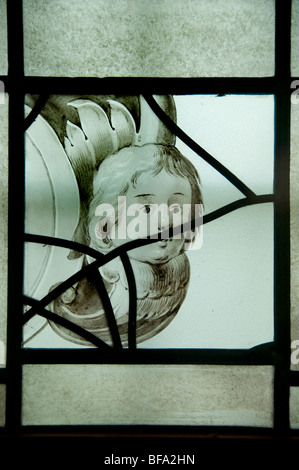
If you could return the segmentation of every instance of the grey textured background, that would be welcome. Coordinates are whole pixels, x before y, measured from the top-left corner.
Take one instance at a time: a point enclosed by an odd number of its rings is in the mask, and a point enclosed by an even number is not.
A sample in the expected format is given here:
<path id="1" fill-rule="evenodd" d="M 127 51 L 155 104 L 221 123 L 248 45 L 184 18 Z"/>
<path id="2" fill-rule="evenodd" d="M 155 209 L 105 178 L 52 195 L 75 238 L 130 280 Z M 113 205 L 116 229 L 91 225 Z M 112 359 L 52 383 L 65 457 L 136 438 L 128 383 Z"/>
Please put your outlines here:
<path id="1" fill-rule="evenodd" d="M 6 4 L 5 0 L 0 0 L 0 74 L 3 75 L 7 74 L 7 41 L 6 34 L 7 36 L 6 17 Z"/>
<path id="2" fill-rule="evenodd" d="M 258 367 L 178 365 L 119 365 L 24 365 L 23 424 L 27 425 L 52 424 L 121 424 L 220 425 L 246 425 L 272 427 L 272 389 L 273 371 L 272 367 Z"/>
<path id="3" fill-rule="evenodd" d="M 292 25 L 291 38 L 292 42 L 291 47 L 292 45 L 291 52 L 291 73 L 293 77 L 299 76 L 299 0 L 293 0 L 292 5 L 293 8 L 292 13 Z"/>
<path id="4" fill-rule="evenodd" d="M 109 2 L 105 0 L 95 1 L 67 0 L 44 1 L 24 0 L 25 69 L 27 75 L 104 76 L 188 77 L 199 76 L 270 76 L 274 70 L 274 0 L 199 0 L 116 0 Z"/>

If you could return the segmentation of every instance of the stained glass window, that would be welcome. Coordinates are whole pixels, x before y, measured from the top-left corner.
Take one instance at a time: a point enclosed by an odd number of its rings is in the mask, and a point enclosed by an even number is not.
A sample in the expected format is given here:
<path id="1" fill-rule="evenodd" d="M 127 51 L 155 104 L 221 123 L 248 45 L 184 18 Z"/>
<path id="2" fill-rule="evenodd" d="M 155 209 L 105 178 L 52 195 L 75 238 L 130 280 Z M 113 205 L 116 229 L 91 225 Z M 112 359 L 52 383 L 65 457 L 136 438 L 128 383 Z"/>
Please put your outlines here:
<path id="1" fill-rule="evenodd" d="M 298 22 L 298 1 L 164 2 L 39 2 L 10 0 L 7 4 L 7 48 L 5 38 L 5 2 L 1 1 L 0 69 L 4 100 L 0 105 L 1 133 L 1 287 L 7 283 L 7 299 L 1 300 L 0 339 L 0 433 L 29 433 L 42 427 L 49 432 L 136 433 L 153 434 L 187 432 L 195 436 L 207 433 L 295 437 L 298 431 L 298 337 L 297 208 L 298 140 L 296 31 Z M 111 204 L 116 201 L 142 200 L 137 213 L 128 213 L 134 235 L 141 233 L 142 221 L 157 220 L 157 232 L 149 232 L 120 242 L 113 231 L 121 226 L 122 207 Z M 162 224 L 162 207 L 156 219 L 150 219 L 149 212 L 166 200 L 168 222 Z M 186 231 L 183 205 L 190 210 Z M 196 219 L 193 205 L 203 210 Z M 177 205 L 182 219 L 174 219 Z M 9 157 L 9 177 L 7 186 L 7 152 Z M 6 50 L 9 67 L 6 72 Z"/>

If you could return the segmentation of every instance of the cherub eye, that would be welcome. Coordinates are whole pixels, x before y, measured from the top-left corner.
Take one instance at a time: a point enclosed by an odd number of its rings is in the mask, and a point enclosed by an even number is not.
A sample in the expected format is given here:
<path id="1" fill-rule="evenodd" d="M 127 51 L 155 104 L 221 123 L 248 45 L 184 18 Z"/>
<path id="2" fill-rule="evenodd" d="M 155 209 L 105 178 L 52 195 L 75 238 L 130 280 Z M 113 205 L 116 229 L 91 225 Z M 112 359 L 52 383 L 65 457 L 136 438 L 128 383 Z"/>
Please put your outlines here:
<path id="1" fill-rule="evenodd" d="M 172 204 L 170 207 L 171 212 L 173 212 L 175 214 L 181 212 L 181 208 L 180 205 L 176 204 Z"/>
<path id="2" fill-rule="evenodd" d="M 149 214 L 151 210 L 151 206 L 147 204 L 148 205 L 144 205 L 143 210 L 146 214 Z"/>

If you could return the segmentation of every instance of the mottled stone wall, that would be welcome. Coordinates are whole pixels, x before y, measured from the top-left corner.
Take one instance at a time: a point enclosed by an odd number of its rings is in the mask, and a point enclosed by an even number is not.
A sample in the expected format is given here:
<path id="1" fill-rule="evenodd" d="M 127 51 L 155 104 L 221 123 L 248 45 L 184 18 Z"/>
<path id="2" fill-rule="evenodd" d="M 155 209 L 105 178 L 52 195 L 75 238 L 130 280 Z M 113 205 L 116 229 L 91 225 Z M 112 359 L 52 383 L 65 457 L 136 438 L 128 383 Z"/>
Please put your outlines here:
<path id="1" fill-rule="evenodd" d="M 272 367 L 259 367 L 176 365 L 110 365 L 24 365 L 23 425 L 51 424 L 129 424 L 188 425 L 246 425 L 272 427 L 273 371 Z"/>
<path id="2" fill-rule="evenodd" d="M 230 0 L 224 2 L 220 0 L 134 0 L 117 0 L 109 3 L 105 0 L 85 2 L 78 0 L 67 1 L 63 0 L 44 1 L 24 0 L 25 70 L 28 75 L 96 76 L 179 77 L 210 76 L 268 76 L 274 73 L 274 0 L 268 0 Z"/>

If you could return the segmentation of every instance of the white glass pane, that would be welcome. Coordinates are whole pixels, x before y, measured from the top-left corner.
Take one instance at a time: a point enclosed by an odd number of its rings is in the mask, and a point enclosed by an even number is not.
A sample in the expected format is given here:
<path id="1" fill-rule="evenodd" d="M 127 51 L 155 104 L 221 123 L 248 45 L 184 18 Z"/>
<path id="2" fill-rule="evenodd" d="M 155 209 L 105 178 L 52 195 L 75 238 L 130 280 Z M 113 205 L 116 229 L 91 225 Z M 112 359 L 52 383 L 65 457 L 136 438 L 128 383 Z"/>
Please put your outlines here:
<path id="1" fill-rule="evenodd" d="M 272 202 L 241 208 L 205 225 L 203 229 L 203 242 L 164 262 L 143 261 L 129 252 L 137 284 L 137 317 L 153 334 L 137 334 L 142 348 L 247 348 L 273 340 L 273 211 Z M 139 180 L 138 171 L 147 147 L 141 147 L 145 142 L 170 141 L 175 137 L 165 131 L 143 100 L 140 104 L 142 120 L 139 131 L 134 130 L 132 104 L 134 97 L 122 101 L 131 109 L 132 114 L 119 102 L 109 101 L 116 135 L 112 131 L 102 107 L 90 100 L 79 101 L 73 97 L 72 106 L 67 106 L 65 97 L 54 97 L 47 103 L 47 109 L 28 130 L 26 145 L 26 232 L 72 239 L 79 217 L 79 196 L 83 187 L 77 169 L 83 167 L 85 172 L 90 156 L 90 146 L 95 145 L 97 155 L 107 147 L 103 144 L 105 135 L 119 143 L 129 134 L 128 148 L 137 143 L 142 152 L 132 167 L 126 165 L 129 173 L 118 172 L 124 157 L 118 154 L 105 162 L 118 162 L 112 173 L 100 163 L 98 181 L 105 186 L 96 194 L 116 204 L 119 194 L 127 195 Z M 218 159 L 259 193 L 273 192 L 273 97 L 224 97 L 194 97 L 194 101 L 175 97 L 179 124 Z M 90 257 L 68 258 L 69 250 L 28 243 L 26 247 L 25 268 L 25 294 L 40 300 L 54 285 L 63 281 L 81 268 L 83 262 L 90 262 Z M 202 182 L 206 213 L 243 196 L 228 182 L 177 139 L 176 145 L 193 165 L 191 172 L 199 171 Z M 100 338 L 104 340 L 103 312 L 99 306 L 95 312 L 92 305 L 98 305 L 98 295 L 96 291 L 86 297 L 90 284 L 85 285 L 83 280 L 70 291 L 73 297 L 65 302 L 64 296 L 52 307 L 56 313 L 82 325 L 92 317 Z M 66 347 L 91 346 L 85 342 L 78 342 L 36 314 L 25 327 L 26 347 L 60 347 L 65 341 Z M 115 263 L 106 267 L 109 271 L 101 271 L 107 284 L 111 301 L 120 330 L 126 328 L 128 295 L 125 277 L 120 261 L 116 259 Z M 162 173 L 161 168 L 156 175 L 148 173 L 142 188 L 151 181 L 149 191 L 162 191 L 172 184 L 168 179 L 155 184 Z M 191 174 L 184 173 L 183 181 L 192 203 Z M 107 254 L 107 245 L 100 247 L 97 239 L 90 242 L 86 239 L 82 241 Z M 250 116 L 240 130 L 238 123 L 244 106 Z M 70 113 L 78 108 L 83 131 L 78 126 L 78 116 Z M 71 123 L 66 124 L 60 117 L 68 112 Z M 214 134 L 214 118 L 221 115 L 217 122 L 218 136 Z M 169 105 L 169 98 L 159 96 L 158 100 Z M 118 246 L 115 240 L 109 246 L 110 251 Z M 166 169 L 166 153 L 161 161 Z M 98 101 L 105 103 L 105 97 L 97 97 Z M 149 246 L 144 253 L 148 256 L 151 252 Z M 174 313 L 170 323 L 167 314 Z M 146 157 L 146 162 L 153 158 L 152 154 Z M 92 181 L 92 173 L 85 181 Z M 155 317 L 156 308 L 160 316 Z M 102 123 L 108 134 L 103 132 Z M 79 159 L 74 163 L 75 154 Z"/>
<path id="2" fill-rule="evenodd" d="M 151 1 L 143 0 L 91 1 L 83 3 L 79 0 L 60 0 L 55 2 L 24 0 L 25 72 L 29 75 L 94 76 L 184 77 L 203 76 L 269 76 L 274 74 L 274 0 L 261 1 L 257 0 L 231 0 L 224 2 L 220 0 L 207 1 L 175 0 Z"/>
<path id="3" fill-rule="evenodd" d="M 34 126 L 33 124 L 26 134 L 25 144 L 26 162 L 25 172 L 26 176 L 25 205 L 25 233 L 34 234 L 59 237 L 71 240 L 78 221 L 79 207 L 79 192 L 73 171 L 57 135 L 51 126 L 39 115 Z M 67 259 L 70 251 L 57 247 L 36 243 L 25 243 L 24 294 L 39 300 L 48 293 L 53 285 L 66 279 L 74 273 L 82 264 L 81 260 L 72 262 Z M 43 328 L 48 322 L 37 314 L 24 328 L 24 341 Z M 26 107 L 26 113 L 30 112 L 30 108 Z"/>
<path id="4" fill-rule="evenodd" d="M 25 365 L 23 373 L 23 406 L 22 423 L 26 425 L 63 424 L 143 424 L 174 425 L 237 425 L 271 427 L 273 419 L 273 395 L 272 391 L 273 371 L 271 367 L 204 366 L 163 365 Z"/>
<path id="5" fill-rule="evenodd" d="M 6 5 L 6 1 L 4 0 L 0 0 L 0 75 L 6 75 L 7 73 L 7 26 Z"/>
<path id="6" fill-rule="evenodd" d="M 292 19 L 291 42 L 291 75 L 295 77 L 299 76 L 299 0 L 292 0 Z"/>
<path id="7" fill-rule="evenodd" d="M 271 204 L 267 204 L 238 210 L 204 226 L 203 233 L 203 247 L 198 251 L 188 252 L 191 266 L 191 276 L 187 296 L 178 314 L 165 330 L 140 345 L 140 347 L 164 348 L 248 348 L 273 340 L 273 210 Z"/>
<path id="8" fill-rule="evenodd" d="M 290 199 L 291 221 L 291 342 L 292 349 L 291 364 L 291 368 L 299 370 L 299 355 L 297 352 L 299 344 L 299 258 L 299 241 L 298 237 L 299 229 L 299 183 L 298 185 L 299 177 L 299 101 L 298 97 L 294 96 L 294 101 L 291 108 L 291 157 L 290 180 Z"/>
<path id="9" fill-rule="evenodd" d="M 7 229 L 8 207 L 8 113 L 8 95 L 0 91 L 0 100 L 2 100 L 2 104 L 0 104 L 0 289 L 1 293 L 0 300 L 0 368 L 5 364 L 6 326 L 7 298 Z"/>
<path id="10" fill-rule="evenodd" d="M 158 334 L 139 344 L 139 348 L 249 348 L 273 340 L 273 211 L 270 204 L 240 209 L 204 227 L 203 247 L 198 251 L 192 251 L 188 253 L 192 273 L 186 297 L 178 313 L 167 327 Z M 70 341 L 66 341 L 50 327 L 43 318 L 35 316 L 25 329 L 27 338 L 31 338 L 25 345 L 27 347 L 56 347 L 71 348 L 84 347 Z M 63 280 L 68 276 L 62 277 L 62 272 L 52 268 L 48 273 L 48 278 Z M 60 249 L 56 254 L 61 259 L 66 259 L 68 251 Z M 40 326 L 45 326 L 33 339 L 30 333 L 31 329 L 35 332 Z"/>
<path id="11" fill-rule="evenodd" d="M 257 194 L 273 193 L 274 134 L 274 99 L 272 95 L 264 96 L 230 95 L 218 97 L 214 95 L 175 96 L 178 125 L 197 143 L 223 164 Z M 244 196 L 209 165 L 202 160 L 178 139 L 177 144 L 178 148 L 195 163 L 201 176 L 204 193 L 205 212 L 207 213 Z"/>

